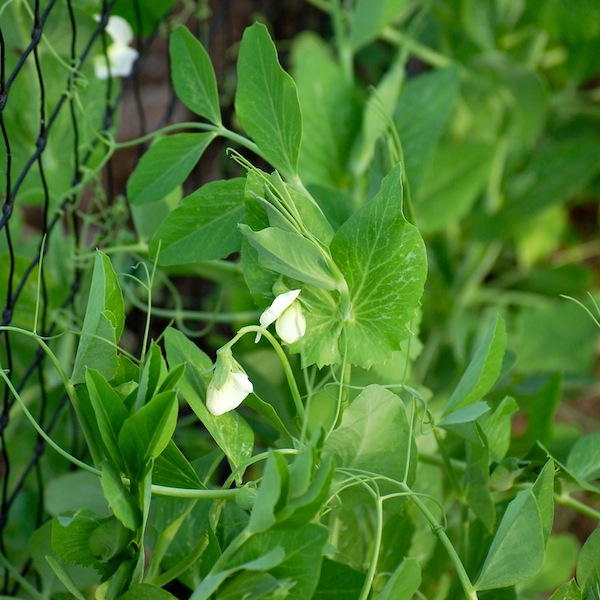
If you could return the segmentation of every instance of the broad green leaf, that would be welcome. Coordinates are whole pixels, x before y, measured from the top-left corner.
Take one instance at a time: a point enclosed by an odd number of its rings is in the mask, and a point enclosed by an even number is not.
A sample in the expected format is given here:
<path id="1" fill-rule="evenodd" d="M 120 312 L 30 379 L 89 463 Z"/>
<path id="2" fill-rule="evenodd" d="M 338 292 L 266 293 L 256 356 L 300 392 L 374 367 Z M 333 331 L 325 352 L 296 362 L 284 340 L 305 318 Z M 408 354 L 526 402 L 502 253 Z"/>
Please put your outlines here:
<path id="1" fill-rule="evenodd" d="M 593 531 L 584 544 L 582 548 L 577 562 L 576 573 L 576 578 L 586 600 L 595 600 L 599 597 L 597 593 L 600 588 L 600 528 Z"/>
<path id="2" fill-rule="evenodd" d="M 108 379 L 114 376 L 117 366 L 117 351 L 116 344 L 119 340 L 124 326 L 124 305 L 120 286 L 116 274 L 108 256 L 98 250 L 95 258 L 94 267 L 90 291 L 79 344 L 70 381 L 75 384 L 85 382 L 85 368 L 97 370 Z"/>
<path id="3" fill-rule="evenodd" d="M 102 488 L 107 501 L 116 518 L 127 528 L 132 531 L 137 531 L 142 523 L 142 515 L 139 507 L 131 493 L 125 486 L 118 471 L 110 463 L 106 462 L 102 465 L 102 473 L 101 478 Z"/>
<path id="4" fill-rule="evenodd" d="M 553 373 L 544 384 L 541 390 L 535 394 L 533 401 L 526 433 L 525 438 L 530 446 L 536 443 L 550 444 L 554 437 L 554 420 L 557 409 L 563 397 L 562 388 L 562 376 L 558 373 Z"/>
<path id="5" fill-rule="evenodd" d="M 494 155 L 494 147 L 488 144 L 465 142 L 460 145 L 448 144 L 438 147 L 432 159 L 414 203 L 419 229 L 425 233 L 435 232 L 448 226 L 464 216 L 480 195 L 489 179 Z"/>
<path id="6" fill-rule="evenodd" d="M 352 22 L 350 33 L 350 42 L 354 51 L 375 39 L 376 39 L 384 28 L 400 16 L 402 12 L 409 4 L 408 0 L 357 0 L 354 7 Z"/>
<path id="7" fill-rule="evenodd" d="M 377 600 L 411 600 L 421 584 L 421 570 L 417 561 L 412 558 L 405 558 L 394 572 L 379 595 L 377 596 Z"/>
<path id="8" fill-rule="evenodd" d="M 155 256 L 160 246 L 159 263 L 163 265 L 172 265 L 189 264 L 195 262 L 225 258 L 240 249 L 241 235 L 237 227 L 238 223 L 244 222 L 244 193 L 245 179 L 238 178 L 212 182 L 205 185 L 183 200 L 182 204 L 168 215 L 153 237 L 150 246 L 150 253 Z"/>
<path id="9" fill-rule="evenodd" d="M 476 590 L 496 589 L 516 584 L 536 574 L 543 564 L 546 541 L 552 525 L 553 511 L 553 463 L 549 460 L 532 488 L 521 491 L 509 504 L 499 525 L 478 578 L 475 584 Z"/>
<path id="10" fill-rule="evenodd" d="M 44 493 L 44 508 L 52 517 L 62 513 L 73 513 L 81 509 L 86 509 L 102 517 L 108 516 L 110 512 L 106 499 L 103 493 L 99 478 L 93 474 L 82 470 L 78 470 L 54 477 L 46 483 Z"/>
<path id="11" fill-rule="evenodd" d="M 248 396 L 245 401 L 245 405 L 264 417 L 289 443 L 292 443 L 292 436 L 271 404 L 262 400 L 254 393 Z"/>
<path id="12" fill-rule="evenodd" d="M 404 166 L 413 199 L 418 197 L 421 184 L 433 157 L 435 148 L 456 103 L 459 85 L 459 71 L 455 66 L 431 71 L 410 79 L 405 84 L 395 109 L 395 123 L 400 137 L 405 162 Z"/>
<path id="13" fill-rule="evenodd" d="M 174 190 L 161 199 L 156 201 L 140 205 L 130 205 L 130 210 L 137 235 L 140 242 L 145 242 L 150 240 L 156 233 L 164 221 L 173 210 L 180 204 L 183 194 L 182 186 L 177 186 Z"/>
<path id="14" fill-rule="evenodd" d="M 506 332 L 503 319 L 498 315 L 487 331 L 480 344 L 476 349 L 472 360 L 445 407 L 444 416 L 460 408 L 478 401 L 492 388 L 500 372 L 506 344 Z"/>
<path id="15" fill-rule="evenodd" d="M 142 157 L 127 183 L 127 194 L 130 202 L 135 205 L 139 205 L 158 201 L 165 197 L 186 179 L 208 146 L 215 137 L 214 133 L 178 133 L 155 141 Z"/>
<path id="16" fill-rule="evenodd" d="M 467 444 L 467 465 L 465 476 L 466 499 L 470 510 L 479 518 L 486 527 L 489 532 L 492 532 L 496 517 L 495 506 L 490 490 L 490 460 L 488 448 L 484 445 L 477 443 Z"/>
<path id="17" fill-rule="evenodd" d="M 96 566 L 97 562 L 91 552 L 89 545 L 89 537 L 100 524 L 102 520 L 88 511 L 79 511 L 71 517 L 56 517 L 52 522 L 52 533 L 51 537 L 52 549 L 61 561 L 71 564 L 75 564 L 83 566 Z"/>
<path id="18" fill-rule="evenodd" d="M 103 521 L 91 534 L 88 543 L 94 557 L 101 563 L 106 563 L 122 552 L 129 544 L 133 540 L 134 532 L 127 528 L 115 517 L 112 517 Z"/>
<path id="19" fill-rule="evenodd" d="M 254 435 L 251 428 L 237 411 L 232 411 L 218 417 L 213 416 L 205 406 L 206 387 L 212 375 L 212 360 L 181 332 L 169 327 L 165 332 L 164 340 L 166 353 L 169 365 L 186 363 L 186 370 L 179 384 L 180 393 L 226 456 L 233 470 L 251 457 L 254 443 Z"/>
<path id="20" fill-rule="evenodd" d="M 122 400 L 102 375 L 97 371 L 88 369 L 85 375 L 89 396 L 96 418 L 97 425 L 103 442 L 107 451 L 107 457 L 122 469 L 124 465 L 118 445 L 118 435 L 129 414 Z"/>
<path id="21" fill-rule="evenodd" d="M 340 598 L 358 598 L 363 587 L 365 579 L 365 575 L 343 563 L 338 562 L 325 558 L 323 559 L 320 577 L 317 588 L 313 596 L 313 600 L 330 600 L 337 596 Z"/>
<path id="22" fill-rule="evenodd" d="M 582 595 L 581 590 L 574 578 L 571 580 L 565 583 L 551 596 L 550 600 L 582 600 Z"/>
<path id="23" fill-rule="evenodd" d="M 324 457 L 331 456 L 337 468 L 345 468 L 358 469 L 389 477 L 410 485 L 414 481 L 417 457 L 417 451 L 404 405 L 400 398 L 385 388 L 375 385 L 370 385 L 362 391 L 344 411 L 340 426 L 332 432 L 325 444 L 323 452 Z"/>
<path id="24" fill-rule="evenodd" d="M 329 186 L 333 188 L 346 188 L 349 182 L 348 163 L 355 138 L 360 127 L 360 108 L 356 93 L 345 77 L 341 68 L 336 62 L 325 42 L 310 32 L 303 32 L 294 39 L 292 49 L 292 60 L 303 120 L 303 131 L 299 157 L 299 171 L 303 182 Z"/>
<path id="25" fill-rule="evenodd" d="M 401 341 L 410 335 L 407 325 L 414 316 L 422 294 L 427 270 L 425 248 L 419 232 L 405 220 L 402 214 L 402 190 L 399 165 L 382 180 L 380 192 L 362 207 L 339 228 L 331 245 L 332 256 L 345 278 L 348 285 L 351 300 L 350 313 L 346 316 L 344 326 L 344 341 L 340 343 L 340 350 L 347 347 L 347 360 L 353 364 L 367 368 L 374 363 L 381 363 L 390 357 L 393 352 L 399 349 Z"/>
<path id="26" fill-rule="evenodd" d="M 119 596 L 119 600 L 176 600 L 176 597 L 171 594 L 167 591 L 147 583 L 139 583 L 131 586 L 124 595 Z"/>
<path id="27" fill-rule="evenodd" d="M 335 289 L 337 284 L 330 270 L 322 253 L 317 246 L 301 235 L 273 227 L 269 227 L 260 231 L 255 232 L 246 225 L 240 225 L 240 230 L 253 247 L 257 250 L 260 263 L 265 267 L 275 272 L 308 284 L 324 289 L 331 290 Z"/>
<path id="28" fill-rule="evenodd" d="M 246 597 L 258 600 L 274 599 L 287 597 L 289 591 L 296 583 L 290 580 L 279 580 L 268 573 L 260 572 L 249 572 L 247 571 L 240 574 L 228 582 L 220 589 L 218 594 L 219 600 L 239 600 L 240 597 Z"/>
<path id="29" fill-rule="evenodd" d="M 555 372 L 577 374 L 589 373 L 592 366 L 595 346 L 597 342 L 597 332 L 582 315 L 581 308 L 574 303 L 562 301 L 549 301 L 535 307 L 523 307 L 516 320 L 512 349 L 520 359 L 515 368 L 524 373 L 550 373 Z"/>
<path id="30" fill-rule="evenodd" d="M 230 572 L 237 571 L 251 567 L 253 571 L 264 570 L 279 580 L 290 580 L 296 583 L 285 598 L 289 600 L 305 600 L 311 598 L 319 579 L 323 548 L 327 540 L 328 532 L 327 528 L 319 524 L 309 524 L 302 528 L 270 530 L 253 536 L 230 558 L 224 566 Z M 272 549 L 278 549 L 284 553 L 271 567 L 259 562 L 265 562 L 263 558 L 268 556 Z M 209 596 L 198 594 L 199 587 L 189 600 L 198 600 Z M 200 587 L 204 586 L 205 581 Z"/>
<path id="31" fill-rule="evenodd" d="M 245 30 L 241 43 L 237 64 L 238 83 L 235 99 L 235 107 L 237 115 L 244 129 L 252 138 L 266 159 L 287 178 L 294 178 L 297 173 L 298 156 L 302 133 L 302 119 L 295 82 L 281 67 L 278 61 L 276 49 L 265 26 L 260 23 L 256 23 Z"/>
<path id="32" fill-rule="evenodd" d="M 216 78 L 211 60 L 203 46 L 184 25 L 180 25 L 170 34 L 169 47 L 172 80 L 175 91 L 180 100 L 192 111 L 198 115 L 204 117 L 217 126 L 221 124 L 221 118 Z"/>
<path id="33" fill-rule="evenodd" d="M 520 173 L 512 178 L 506 185 L 506 203 L 490 223 L 494 225 L 490 235 L 505 234 L 511 231 L 512 226 L 518 223 L 521 227 L 524 220 L 555 204 L 568 200 L 580 192 L 600 172 L 600 143 L 596 136 L 580 135 L 551 145 L 542 146 L 532 157 L 529 162 Z"/>
<path id="34" fill-rule="evenodd" d="M 600 478 L 600 433 L 597 432 L 578 438 L 571 450 L 567 459 L 566 464 L 570 471 L 585 480 L 591 480 Z"/>
<path id="35" fill-rule="evenodd" d="M 118 437 L 119 447 L 128 466 L 130 475 L 135 478 L 142 473 L 151 458 L 156 458 L 166 447 L 171 440 L 176 427 L 178 410 L 176 394 L 172 390 L 156 395 L 150 402 L 143 406 L 132 416 L 125 421 Z"/>

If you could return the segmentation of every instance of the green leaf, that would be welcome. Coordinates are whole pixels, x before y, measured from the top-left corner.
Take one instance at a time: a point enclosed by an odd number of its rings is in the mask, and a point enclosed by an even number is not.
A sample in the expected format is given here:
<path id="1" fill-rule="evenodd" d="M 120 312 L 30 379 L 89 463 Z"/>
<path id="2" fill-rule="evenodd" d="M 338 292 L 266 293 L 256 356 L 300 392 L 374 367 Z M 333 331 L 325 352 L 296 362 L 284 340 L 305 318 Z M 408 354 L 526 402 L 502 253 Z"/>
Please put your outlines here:
<path id="1" fill-rule="evenodd" d="M 90 399 L 96 418 L 98 428 L 107 452 L 109 458 L 122 469 L 124 465 L 118 445 L 118 435 L 129 414 L 122 400 L 103 376 L 99 372 L 92 370 L 86 370 L 86 382 Z"/>
<path id="2" fill-rule="evenodd" d="M 153 399 L 125 421 L 118 438 L 119 447 L 128 466 L 130 475 L 136 477 L 142 473 L 151 458 L 157 457 L 166 447 L 170 441 L 176 428 L 178 409 L 176 394 L 172 390 L 156 395 Z"/>
<path id="3" fill-rule="evenodd" d="M 185 26 L 180 25 L 172 31 L 169 41 L 169 48 L 172 80 L 174 89 L 180 100 L 193 112 L 207 119 L 215 125 L 221 125 L 221 118 L 216 78 L 213 66 L 208 54 L 202 45 Z"/>
<path id="4" fill-rule="evenodd" d="M 99 478 L 95 475 L 86 471 L 78 470 L 54 477 L 46 483 L 44 494 L 44 508 L 50 515 L 55 516 L 62 513 L 73 513 L 81 509 L 86 509 L 102 517 L 108 516 L 110 511 L 101 487 Z"/>
<path id="5" fill-rule="evenodd" d="M 96 566 L 97 562 L 90 550 L 89 543 L 89 537 L 102 521 L 97 516 L 87 511 L 79 511 L 71 517 L 56 517 L 52 522 L 51 542 L 53 551 L 64 563 L 81 565 L 85 567 Z"/>
<path id="6" fill-rule="evenodd" d="M 595 135 L 581 135 L 574 138 L 559 142 L 551 146 L 544 146 L 532 156 L 531 160 L 524 170 L 508 184 L 506 192 L 507 200 L 505 206 L 497 215 L 495 225 L 497 229 L 510 227 L 554 204 L 570 199 L 585 187 L 600 171 L 600 143 Z"/>
<path id="7" fill-rule="evenodd" d="M 183 194 L 182 186 L 177 186 L 174 190 L 161 199 L 156 201 L 140 205 L 130 205 L 130 209 L 138 240 L 141 242 L 145 242 L 151 239 L 156 233 L 164 221 L 173 210 L 180 204 Z"/>
<path id="8" fill-rule="evenodd" d="M 197 489 L 205 487 L 201 482 L 195 470 L 172 440 L 170 441 L 164 451 L 155 459 L 154 463 L 152 479 L 155 484 L 159 485 L 192 489 Z"/>
<path id="9" fill-rule="evenodd" d="M 270 452 L 266 464 L 260 488 L 254 504 L 247 530 L 252 533 L 259 533 L 267 530 L 275 524 L 278 512 L 286 505 L 289 492 L 289 474 L 287 464 L 284 457 L 279 452 Z"/>
<path id="10" fill-rule="evenodd" d="M 276 49 L 265 26 L 258 22 L 245 30 L 241 43 L 237 64 L 238 82 L 235 100 L 236 113 L 244 129 L 253 139 L 266 159 L 287 178 L 294 178 L 297 173 L 298 156 L 302 133 L 302 119 L 295 82 L 281 67 L 278 61 Z"/>
<path id="11" fill-rule="evenodd" d="M 241 235 L 237 227 L 238 223 L 244 222 L 244 193 L 245 179 L 222 180 L 208 183 L 183 200 L 182 204 L 168 215 L 153 237 L 150 246 L 150 253 L 155 256 L 160 246 L 159 265 L 178 265 L 214 259 L 225 258 L 240 249 Z"/>
<path id="12" fill-rule="evenodd" d="M 297 86 L 303 121 L 303 131 L 299 157 L 299 170 L 303 183 L 316 183 L 338 189 L 347 187 L 350 178 L 347 166 L 354 141 L 360 125 L 360 107 L 356 93 L 345 77 L 341 68 L 335 61 L 326 43 L 311 32 L 303 32 L 294 39 L 292 49 L 292 61 L 294 65 L 294 76 Z"/>
<path id="13" fill-rule="evenodd" d="M 556 591 L 550 598 L 550 600 L 582 600 L 582 595 L 581 590 L 574 579 L 569 580 L 571 581 L 565 583 L 561 586 Z"/>
<path id="14" fill-rule="evenodd" d="M 395 109 L 395 121 L 401 141 L 405 164 L 405 169 L 409 184 L 412 198 L 418 198 L 421 184 L 433 158 L 435 148 L 447 122 L 451 115 L 456 103 L 459 85 L 459 70 L 455 67 L 432 70 L 410 79 L 405 84 Z"/>
<path id="15" fill-rule="evenodd" d="M 388 359 L 395 350 L 399 350 L 401 341 L 410 335 L 407 325 L 414 316 L 422 294 L 427 270 L 425 248 L 419 232 L 405 220 L 402 214 L 402 190 L 399 165 L 382 180 L 380 192 L 345 222 L 337 232 L 331 245 L 332 256 L 347 281 L 351 299 L 350 313 L 344 323 L 344 345 L 347 349 L 347 361 L 366 368 Z"/>
<path id="16" fill-rule="evenodd" d="M 155 342 L 152 342 L 150 349 L 145 358 L 136 394 L 136 398 L 133 411 L 136 411 L 148 402 L 155 394 L 160 380 L 164 377 L 167 370 L 166 365 L 159 347 Z"/>
<path id="17" fill-rule="evenodd" d="M 489 451 L 487 447 L 478 443 L 471 443 L 467 445 L 467 468 L 465 473 L 466 493 L 466 498 L 469 508 L 482 522 L 486 527 L 489 532 L 492 532 L 496 517 L 495 506 L 490 490 L 490 464 Z"/>
<path id="18" fill-rule="evenodd" d="M 212 437 L 227 457 L 232 469 L 235 469 L 251 457 L 254 444 L 254 434 L 251 428 L 237 411 L 232 411 L 218 417 L 213 416 L 206 407 L 203 400 L 206 395 L 206 389 L 212 373 L 212 360 L 181 332 L 172 328 L 167 328 L 164 336 L 166 355 L 170 365 L 186 363 L 186 370 L 179 386 L 180 393 L 206 428 Z"/>
<path id="19" fill-rule="evenodd" d="M 465 142 L 461 144 L 447 144 L 439 147 L 436 151 L 414 203 L 419 229 L 424 233 L 439 231 L 463 217 L 473 205 L 489 180 L 495 151 L 492 145 L 473 142 Z"/>
<path id="20" fill-rule="evenodd" d="M 553 484 L 554 468 L 551 460 L 545 466 L 531 489 L 521 491 L 509 504 L 499 525 L 478 578 L 475 584 L 477 590 L 497 589 L 517 584 L 536 574 L 543 564 L 546 543 L 551 530 L 553 517 Z"/>
<path id="21" fill-rule="evenodd" d="M 354 7 L 354 11 L 350 33 L 350 43 L 353 49 L 355 50 L 374 40 L 380 34 L 383 29 L 397 18 L 409 3 L 408 0 L 357 0 Z"/>
<path id="22" fill-rule="evenodd" d="M 322 564 L 320 577 L 318 585 L 313 596 L 313 600 L 330 600 L 337 597 L 343 599 L 358 598 L 364 585 L 365 578 L 364 574 L 351 568 L 348 565 L 324 558 Z"/>
<path id="23" fill-rule="evenodd" d="M 447 415 L 459 408 L 477 402 L 492 388 L 500 372 L 506 344 L 506 332 L 503 319 L 498 315 L 487 331 L 481 342 L 475 351 L 473 358 L 445 407 L 443 414 Z"/>
<path id="24" fill-rule="evenodd" d="M 357 396 L 344 412 L 340 426 L 331 433 L 324 446 L 323 455 L 332 457 L 336 467 L 357 469 L 367 471 L 392 478 L 410 485 L 414 481 L 417 457 L 417 451 L 402 399 L 381 386 L 370 385 Z M 385 489 L 385 484 L 381 484 L 381 489 Z"/>
<path id="25" fill-rule="evenodd" d="M 400 564 L 389 579 L 381 593 L 377 596 L 377 600 L 411 600 L 421 584 L 421 570 L 417 561 L 412 558 L 405 558 Z"/>
<path id="26" fill-rule="evenodd" d="M 399 52 L 391 65 L 378 84 L 371 92 L 364 109 L 361 133 L 361 145 L 356 157 L 353 162 L 358 174 L 362 175 L 372 163 L 379 139 L 387 133 L 389 129 L 395 127 L 392 117 L 405 76 L 405 56 Z"/>
<path id="27" fill-rule="evenodd" d="M 554 519 L 554 461 L 548 460 L 536 480 L 532 488 L 532 491 L 537 501 L 544 538 L 544 543 L 547 544 L 551 533 Z"/>
<path id="28" fill-rule="evenodd" d="M 588 481 L 600 478 L 600 433 L 593 433 L 578 438 L 569 453 L 566 464 L 569 470 L 581 478 Z"/>
<path id="29" fill-rule="evenodd" d="M 142 523 L 142 515 L 140 509 L 130 491 L 126 489 L 118 471 L 109 463 L 105 462 L 102 466 L 102 473 L 101 478 L 102 488 L 107 501 L 116 518 L 127 528 L 136 532 Z"/>
<path id="30" fill-rule="evenodd" d="M 108 256 L 97 250 L 86 312 L 83 324 L 81 336 L 70 381 L 74 384 L 85 382 L 85 368 L 97 370 L 108 379 L 114 376 L 117 366 L 117 351 L 116 344 L 119 340 L 124 326 L 124 305 L 120 286 L 115 272 Z"/>
<path id="31" fill-rule="evenodd" d="M 491 460 L 499 463 L 505 457 L 510 445 L 511 437 L 511 416 L 520 410 L 517 403 L 512 397 L 505 397 L 494 411 L 492 415 L 483 423 L 483 427 L 487 440 Z"/>
<path id="32" fill-rule="evenodd" d="M 132 204 L 137 205 L 154 202 L 164 198 L 186 179 L 208 146 L 215 137 L 214 133 L 180 133 L 156 140 L 142 157 L 127 183 L 127 192 L 129 200 Z"/>
<path id="33" fill-rule="evenodd" d="M 600 528 L 593 531 L 584 544 L 578 558 L 576 570 L 576 579 L 583 593 L 583 597 L 589 600 L 596 600 L 598 597 L 597 592 L 600 587 Z"/>
<path id="34" fill-rule="evenodd" d="M 102 563 L 106 563 L 117 556 L 129 545 L 133 538 L 134 532 L 124 526 L 118 519 L 112 517 L 103 521 L 91 534 L 89 540 L 89 547 L 96 560 Z"/>
<path id="35" fill-rule="evenodd" d="M 246 225 L 240 225 L 240 230 L 253 247 L 257 250 L 260 263 L 265 267 L 278 273 L 323 289 L 332 290 L 336 288 L 336 282 L 322 254 L 317 246 L 301 235 L 273 227 L 269 227 L 260 231 L 256 232 Z"/>

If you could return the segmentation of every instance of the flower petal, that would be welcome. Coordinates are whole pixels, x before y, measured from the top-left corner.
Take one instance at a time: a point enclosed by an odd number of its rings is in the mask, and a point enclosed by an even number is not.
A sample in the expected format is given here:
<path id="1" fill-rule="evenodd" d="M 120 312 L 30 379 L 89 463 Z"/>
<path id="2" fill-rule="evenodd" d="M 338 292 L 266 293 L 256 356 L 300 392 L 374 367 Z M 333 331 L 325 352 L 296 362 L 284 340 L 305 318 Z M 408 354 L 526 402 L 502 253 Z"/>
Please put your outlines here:
<path id="1" fill-rule="evenodd" d="M 302 338 L 306 331 L 306 321 L 300 303 L 295 301 L 282 313 L 276 321 L 276 331 L 280 338 L 286 343 L 291 344 Z"/>
<path id="2" fill-rule="evenodd" d="M 121 17 L 116 15 L 108 17 L 109 19 L 105 29 L 106 31 L 116 43 L 127 46 L 134 40 L 133 31 L 128 21 Z"/>
<path id="3" fill-rule="evenodd" d="M 207 400 L 206 404 L 209 411 L 215 416 L 219 416 L 238 407 L 243 401 L 253 390 L 253 386 L 247 375 L 241 372 L 231 372 L 227 378 L 222 388 L 217 389 L 213 379 L 210 383 L 207 389 Z"/>
<path id="4" fill-rule="evenodd" d="M 262 314 L 260 318 L 260 325 L 263 327 L 267 327 L 277 320 L 282 314 L 296 299 L 300 293 L 301 290 L 292 290 L 284 293 L 277 296 L 272 303 Z"/>

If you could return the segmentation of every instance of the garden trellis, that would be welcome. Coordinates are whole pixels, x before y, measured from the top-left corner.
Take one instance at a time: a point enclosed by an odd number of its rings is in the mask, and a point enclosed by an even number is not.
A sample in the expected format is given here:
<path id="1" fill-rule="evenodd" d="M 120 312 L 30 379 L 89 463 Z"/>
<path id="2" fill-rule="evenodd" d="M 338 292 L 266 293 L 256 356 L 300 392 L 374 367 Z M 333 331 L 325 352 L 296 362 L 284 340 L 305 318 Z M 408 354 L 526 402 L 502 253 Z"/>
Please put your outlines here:
<path id="1" fill-rule="evenodd" d="M 30 10 L 26 3 L 4 2 L 0 8 L 0 148 L 2 203 L 0 222 L 2 326 L 10 326 L 23 298 L 24 290 L 38 284 L 35 327 L 40 337 L 49 338 L 62 331 L 55 318 L 65 309 L 73 310 L 84 271 L 83 263 L 67 275 L 59 306 L 50 311 L 43 257 L 54 247 L 62 246 L 64 252 L 82 253 L 89 249 L 89 240 L 82 240 L 80 234 L 82 227 L 80 202 L 87 169 L 102 136 L 112 129 L 114 114 L 128 88 L 133 88 L 139 112 L 139 134 L 144 135 L 144 106 L 139 96 L 139 72 L 143 65 L 145 54 L 155 38 L 155 33 L 136 41 L 140 56 L 131 75 L 120 84 L 109 76 L 97 90 L 102 94 L 102 106 L 94 123 L 86 123 L 83 129 L 96 129 L 98 135 L 82 137 L 81 132 L 85 109 L 78 100 L 79 89 L 86 84 L 82 70 L 91 63 L 99 49 L 105 60 L 109 42 L 105 29 L 116 1 L 102 2 L 97 23 L 87 14 L 78 11 L 72 0 L 43 2 L 36 0 Z M 7 438 L 15 398 L 5 382 L 0 383 L 2 398 L 0 425 L 1 460 L 0 553 L 10 559 L 10 548 L 7 537 L 18 499 L 23 496 L 26 482 L 35 499 L 34 520 L 38 527 L 43 519 L 44 479 L 39 465 L 46 446 L 43 439 L 31 432 L 30 455 L 24 465 L 22 459 L 15 465 L 13 450 Z M 43 368 L 45 356 L 41 347 L 32 347 L 26 355 L 15 361 L 13 333 L 3 330 L 0 334 L 0 359 L 2 367 L 18 393 L 34 380 L 40 397 L 35 407 L 38 423 L 50 434 L 64 416 L 68 403 L 67 396 L 49 407 L 47 384 Z M 13 224 L 26 194 L 25 185 L 36 176 L 36 191 L 42 223 L 30 234 L 33 244 L 25 265 L 18 265 Z M 50 144 L 55 148 L 60 144 L 60 169 L 69 174 L 68 186 L 56 189 L 46 175 L 45 152 Z M 57 58 L 45 33 L 58 28 L 65 37 L 68 54 Z M 13 45 L 16 26 L 31 29 L 30 40 L 21 47 Z M 10 571 L 4 567 L 2 594 L 16 593 L 18 582 L 10 586 Z M 48 89 L 49 78 L 45 68 L 49 63 L 60 64 L 58 89 L 56 72 L 52 71 L 53 85 L 52 94 Z M 115 192 L 109 164 L 104 172 L 109 202 Z M 139 32 L 142 28 L 142 1 L 133 2 Z M 66 113 L 70 124 L 69 136 L 55 125 Z M 32 100 L 38 110 L 25 113 L 22 102 Z M 23 88 L 15 89 L 26 79 L 31 96 L 23 99 Z M 24 128 L 35 130 L 25 146 L 22 141 Z M 71 248 L 64 240 L 67 233 L 72 236 L 75 245 Z M 164 120 L 169 119 L 173 104 L 165 108 Z M 19 144 L 26 155 L 15 152 Z M 81 27 L 81 19 L 86 19 L 87 27 Z"/>

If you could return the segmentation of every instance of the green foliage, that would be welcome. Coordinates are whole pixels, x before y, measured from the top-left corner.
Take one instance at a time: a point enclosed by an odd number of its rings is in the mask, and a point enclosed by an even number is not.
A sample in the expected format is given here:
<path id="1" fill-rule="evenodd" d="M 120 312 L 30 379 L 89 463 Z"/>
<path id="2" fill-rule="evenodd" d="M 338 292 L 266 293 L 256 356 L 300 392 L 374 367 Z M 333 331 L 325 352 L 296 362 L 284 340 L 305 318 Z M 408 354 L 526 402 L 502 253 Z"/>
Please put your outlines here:
<path id="1" fill-rule="evenodd" d="M 66 252 L 48 251 L 42 284 L 24 288 L 10 333 L 16 359 L 9 365 L 0 347 L 1 375 L 19 410 L 6 436 L 14 456 L 27 455 L 32 425 L 49 446 L 44 509 L 51 521 L 36 529 L 23 519 L 30 549 L 8 543 L 15 565 L 1 556 L 7 579 L 15 578 L 30 597 L 167 600 L 180 586 L 191 599 L 319 599 L 504 598 L 518 600 L 600 598 L 600 540 L 597 529 L 583 543 L 554 530 L 555 505 L 599 519 L 600 438 L 588 417 L 583 426 L 573 425 L 571 398 L 592 389 L 597 332 L 578 304 L 565 302 L 558 294 L 581 294 L 595 283 L 594 265 L 581 259 L 597 253 L 597 245 L 572 208 L 595 196 L 600 169 L 597 112 L 587 85 L 599 67 L 592 1 L 566 11 L 558 0 L 424 3 L 400 0 L 358 0 L 353 3 L 313 1 L 330 12 L 332 40 L 305 31 L 290 40 L 290 75 L 266 26 L 258 22 L 246 29 L 238 49 L 236 89 L 218 80 L 208 52 L 186 27 L 177 24 L 168 35 L 172 83 L 179 100 L 200 119 L 160 130 L 130 176 L 116 236 L 106 235 L 105 251 L 77 257 L 67 269 L 85 271 L 90 290 L 80 318 L 59 312 L 65 325 L 53 339 L 38 337 L 40 297 L 50 295 L 49 308 L 64 306 L 54 296 L 64 283 Z M 66 391 L 87 446 L 69 439 L 66 427 L 50 427 L 30 388 L 18 389 L 4 370 L 21 368 L 18 350 L 38 346 L 51 359 L 38 368 L 49 403 L 56 406 Z M 189 176 L 217 136 L 231 142 L 234 178 L 216 179 L 189 193 Z M 30 263 L 24 252 L 13 261 L 5 243 L 0 241 L 0 265 L 21 275 Z M 135 26 L 148 33 L 167 7 L 152 1 Z M 23 126 L 14 148 L 15 166 L 24 161 L 21 145 L 34 134 Z M 103 134 L 97 162 L 120 147 Z M 3 10 L 12 25 L 24 18 L 15 5 Z M 220 109 L 223 97 L 234 101 L 235 119 Z M 132 22 L 133 4 L 126 1 L 116 9 Z M 35 573 L 21 575 L 29 551 Z M 0 294 L 10 296 L 10 282 L 0 280 Z M 67 473 L 66 460 L 79 470 Z"/>

